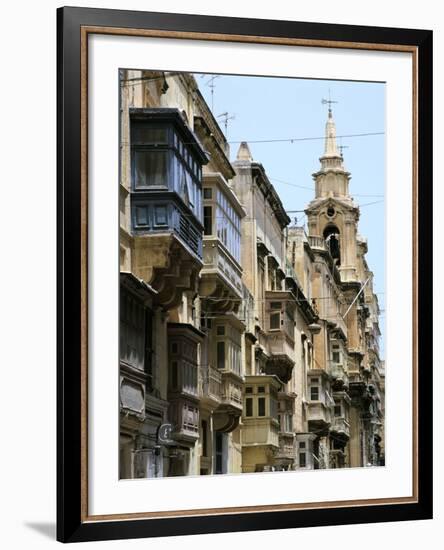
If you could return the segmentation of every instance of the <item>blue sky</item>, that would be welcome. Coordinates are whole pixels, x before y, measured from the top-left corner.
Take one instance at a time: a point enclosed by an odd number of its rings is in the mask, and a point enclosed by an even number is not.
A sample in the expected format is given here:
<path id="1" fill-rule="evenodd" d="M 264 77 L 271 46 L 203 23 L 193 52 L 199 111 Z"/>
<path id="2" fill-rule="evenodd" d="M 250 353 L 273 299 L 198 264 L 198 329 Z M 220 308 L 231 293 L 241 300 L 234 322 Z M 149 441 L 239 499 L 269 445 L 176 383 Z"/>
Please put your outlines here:
<path id="1" fill-rule="evenodd" d="M 214 82 L 215 86 L 213 99 L 208 85 L 211 75 L 195 75 L 201 91 L 210 107 L 214 100 L 214 116 L 227 112 L 236 118 L 228 121 L 227 137 L 231 147 L 231 159 L 234 160 L 240 141 L 247 141 L 255 161 L 263 164 L 270 179 L 280 196 L 286 210 L 303 210 L 314 195 L 314 183 L 311 175 L 319 168 L 319 158 L 323 152 L 323 138 L 328 106 L 321 104 L 322 97 L 327 99 L 330 91 L 331 99 L 337 101 L 332 107 L 338 136 L 354 134 L 378 133 L 385 131 L 385 84 L 378 83 L 220 75 Z M 347 169 L 351 173 L 350 192 L 361 209 L 359 232 L 368 239 L 367 261 L 375 276 L 374 285 L 382 312 L 380 322 L 382 334 L 381 343 L 382 357 L 384 353 L 385 286 L 385 135 L 338 138 L 338 144 L 343 145 L 344 162 Z M 291 138 L 322 138 L 303 141 L 271 141 Z M 299 224 L 306 224 L 306 218 L 303 213 L 289 215 L 298 217 Z M 220 125 L 224 130 L 223 117 L 219 117 Z M 264 143 L 253 143 L 262 140 L 269 140 Z"/>

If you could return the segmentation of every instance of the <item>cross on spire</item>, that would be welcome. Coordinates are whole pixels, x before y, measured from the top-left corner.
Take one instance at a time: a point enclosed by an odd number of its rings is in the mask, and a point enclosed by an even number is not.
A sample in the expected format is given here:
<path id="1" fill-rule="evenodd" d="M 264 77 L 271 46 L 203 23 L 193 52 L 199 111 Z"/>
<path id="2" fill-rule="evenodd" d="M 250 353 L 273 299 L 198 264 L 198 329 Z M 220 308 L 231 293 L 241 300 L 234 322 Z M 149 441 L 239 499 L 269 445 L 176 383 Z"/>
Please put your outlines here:
<path id="1" fill-rule="evenodd" d="M 338 103 L 338 101 L 334 100 L 331 99 L 330 90 L 329 88 L 328 93 L 328 99 L 322 98 L 321 103 L 324 104 L 328 104 L 329 108 L 328 106 L 329 115 L 331 115 L 332 111 L 331 106 L 333 103 Z"/>

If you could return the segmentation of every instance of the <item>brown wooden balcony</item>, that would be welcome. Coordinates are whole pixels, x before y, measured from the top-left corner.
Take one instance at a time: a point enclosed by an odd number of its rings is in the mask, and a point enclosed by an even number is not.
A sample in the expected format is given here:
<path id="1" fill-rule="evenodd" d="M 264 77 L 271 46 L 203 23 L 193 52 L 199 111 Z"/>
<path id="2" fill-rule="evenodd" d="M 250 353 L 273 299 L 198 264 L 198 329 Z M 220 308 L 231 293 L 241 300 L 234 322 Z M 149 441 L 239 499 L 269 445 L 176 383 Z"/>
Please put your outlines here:
<path id="1" fill-rule="evenodd" d="M 210 365 L 200 365 L 200 390 L 199 392 L 201 404 L 209 407 L 210 408 L 216 408 L 221 403 L 222 395 L 222 375 L 220 371 Z"/>
<path id="2" fill-rule="evenodd" d="M 192 400 L 180 397 L 171 402 L 169 408 L 168 415 L 173 427 L 171 438 L 176 441 L 193 442 L 199 438 L 199 409 L 197 401 Z"/>

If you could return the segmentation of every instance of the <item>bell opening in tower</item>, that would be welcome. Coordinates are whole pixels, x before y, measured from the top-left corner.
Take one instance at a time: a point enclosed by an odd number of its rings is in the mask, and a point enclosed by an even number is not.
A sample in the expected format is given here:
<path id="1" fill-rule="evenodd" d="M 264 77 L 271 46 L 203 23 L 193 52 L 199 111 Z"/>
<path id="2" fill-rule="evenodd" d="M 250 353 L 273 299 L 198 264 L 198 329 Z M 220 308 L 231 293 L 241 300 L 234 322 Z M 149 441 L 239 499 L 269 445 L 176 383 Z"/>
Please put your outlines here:
<path id="1" fill-rule="evenodd" d="M 334 225 L 328 225 L 325 229 L 323 234 L 325 242 L 332 257 L 336 265 L 339 266 L 341 265 L 340 250 L 340 233 L 338 228 Z"/>

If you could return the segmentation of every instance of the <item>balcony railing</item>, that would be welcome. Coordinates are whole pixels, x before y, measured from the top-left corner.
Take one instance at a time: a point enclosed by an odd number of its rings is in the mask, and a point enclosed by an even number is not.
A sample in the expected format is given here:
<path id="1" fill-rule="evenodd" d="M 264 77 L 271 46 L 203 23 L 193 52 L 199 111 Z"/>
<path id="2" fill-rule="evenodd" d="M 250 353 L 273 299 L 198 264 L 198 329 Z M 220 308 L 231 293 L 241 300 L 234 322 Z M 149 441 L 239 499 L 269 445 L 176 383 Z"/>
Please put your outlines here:
<path id="1" fill-rule="evenodd" d="M 132 194 L 131 198 L 132 226 L 134 234 L 139 235 L 174 232 L 188 248 L 200 258 L 202 257 L 202 225 L 193 212 L 184 205 L 176 193 L 168 192 L 169 191 L 155 193 L 151 191 L 145 191 Z"/>
<path id="2" fill-rule="evenodd" d="M 279 449 L 277 452 L 276 458 L 281 459 L 294 460 L 295 454 L 294 437 L 279 434 Z"/>
<path id="3" fill-rule="evenodd" d="M 324 238 L 319 236 L 308 236 L 308 241 L 312 249 L 317 249 L 325 251 L 327 250 Z"/>
<path id="4" fill-rule="evenodd" d="M 200 383 L 200 395 L 202 399 L 206 399 L 212 401 L 216 403 L 220 403 L 221 399 L 222 389 L 222 374 L 215 368 L 210 365 L 201 365 L 200 370 L 201 374 Z"/>
<path id="5" fill-rule="evenodd" d="M 221 390 L 221 404 L 227 406 L 227 405 L 236 409 L 242 410 L 243 406 L 242 395 L 242 387 L 239 383 L 235 382 L 229 374 L 224 374 L 226 375 L 222 375 Z"/>
<path id="6" fill-rule="evenodd" d="M 203 244 L 203 259 L 204 265 L 201 273 L 204 277 L 206 273 L 217 273 L 231 285 L 242 298 L 242 271 L 238 264 L 224 248 L 220 241 L 216 238 L 211 238 L 205 237 Z"/>

